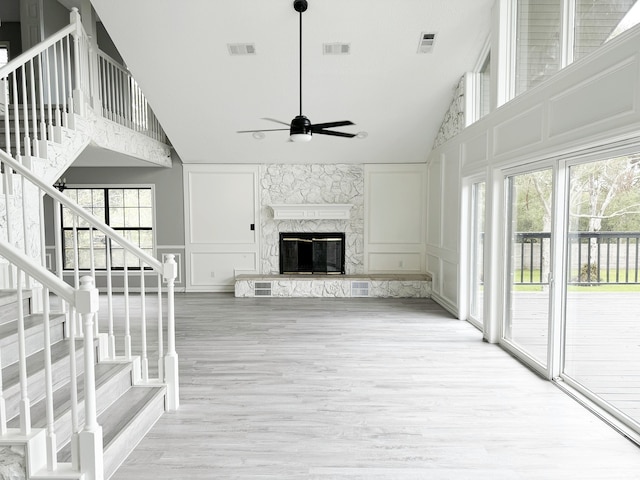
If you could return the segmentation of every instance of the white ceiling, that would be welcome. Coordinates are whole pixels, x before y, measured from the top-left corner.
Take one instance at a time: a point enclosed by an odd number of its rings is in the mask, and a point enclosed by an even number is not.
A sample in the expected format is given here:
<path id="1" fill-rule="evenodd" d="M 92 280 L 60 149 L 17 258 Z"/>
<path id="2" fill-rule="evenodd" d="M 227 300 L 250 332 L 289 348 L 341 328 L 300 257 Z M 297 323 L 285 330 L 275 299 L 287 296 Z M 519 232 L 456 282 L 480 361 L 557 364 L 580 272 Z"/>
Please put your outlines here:
<path id="1" fill-rule="evenodd" d="M 293 10 L 293 0 L 190 0 L 184 3 L 171 0 L 92 0 L 94 7 L 126 63 L 144 91 L 183 163 L 408 163 L 425 162 L 460 77 L 475 65 L 489 32 L 492 0 L 309 0 L 309 8 L 303 15 L 303 113 L 314 123 L 349 119 L 357 125 L 338 129 L 354 133 L 367 131 L 367 139 L 350 139 L 315 135 L 311 143 L 287 143 L 288 132 L 269 132 L 261 141 L 235 131 L 280 127 L 261 118 L 272 117 L 289 123 L 298 112 L 298 13 Z M 351 55 L 331 56 L 322 54 L 322 43 L 350 42 Z M 228 43 L 255 43 L 256 55 L 231 57 L 228 52 Z M 434 53 L 417 54 L 421 32 L 437 33 Z"/>

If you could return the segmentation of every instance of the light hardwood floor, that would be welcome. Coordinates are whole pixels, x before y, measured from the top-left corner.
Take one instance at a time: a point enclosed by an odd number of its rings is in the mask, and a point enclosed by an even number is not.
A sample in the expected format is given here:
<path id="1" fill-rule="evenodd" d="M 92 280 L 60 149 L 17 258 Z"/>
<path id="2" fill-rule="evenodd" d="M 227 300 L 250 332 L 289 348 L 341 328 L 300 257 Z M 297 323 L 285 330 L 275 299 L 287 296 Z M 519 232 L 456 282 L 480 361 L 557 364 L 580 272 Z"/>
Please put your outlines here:
<path id="1" fill-rule="evenodd" d="M 176 298 L 177 338 L 181 378 L 181 407 L 178 412 L 165 414 L 112 478 L 117 480 L 216 479 L 412 480 L 417 479 L 616 479 L 640 479 L 640 450 L 551 384 L 539 378 L 497 346 L 481 342 L 481 334 L 469 324 L 454 319 L 432 301 L 423 299 L 375 299 L 235 298 L 229 294 L 178 294 Z"/>

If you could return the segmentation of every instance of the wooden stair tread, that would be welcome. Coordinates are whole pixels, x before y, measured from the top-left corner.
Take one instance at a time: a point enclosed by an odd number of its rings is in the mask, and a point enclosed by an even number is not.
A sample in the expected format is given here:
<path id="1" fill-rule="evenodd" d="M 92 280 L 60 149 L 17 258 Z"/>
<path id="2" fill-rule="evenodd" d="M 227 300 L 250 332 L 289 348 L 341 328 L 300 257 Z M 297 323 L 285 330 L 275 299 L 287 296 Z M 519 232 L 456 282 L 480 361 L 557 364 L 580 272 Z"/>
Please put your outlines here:
<path id="1" fill-rule="evenodd" d="M 17 325 L 17 320 L 14 320 L 0 325 L 0 348 L 17 341 L 18 328 Z M 24 321 L 25 335 L 28 336 L 43 330 L 43 314 L 30 314 L 24 316 Z M 66 315 L 62 313 L 52 313 L 50 316 L 50 326 L 56 326 L 65 321 Z"/>
<path id="2" fill-rule="evenodd" d="M 13 387 L 19 385 L 19 363 L 15 363 L 2 368 L 3 389 L 5 393 Z M 30 377 L 40 372 L 44 371 L 44 349 L 27 357 L 27 376 Z M 64 340 L 51 345 L 51 360 L 53 365 L 60 361 L 63 361 L 68 356 L 69 350 L 68 340 Z M 77 356 L 82 352 L 82 342 L 76 341 L 76 352 Z"/>
<path id="3" fill-rule="evenodd" d="M 157 396 L 164 393 L 166 387 L 159 385 L 157 386 L 133 386 L 106 410 L 102 414 L 98 416 L 98 421 L 103 429 L 103 442 L 106 450 L 109 445 L 140 412 L 144 411 L 144 407 L 152 401 Z"/>
<path id="4" fill-rule="evenodd" d="M 96 387 L 97 391 L 110 380 L 120 374 L 126 373 L 131 371 L 131 364 L 127 363 L 104 363 L 95 365 Z M 70 409 L 70 383 L 67 382 L 56 390 L 53 395 L 54 413 L 55 418 L 61 417 L 66 411 Z M 37 428 L 42 428 L 46 427 L 46 402 L 44 398 L 36 402 L 31 405 L 31 411 L 32 427 Z M 84 373 L 77 376 L 78 398 L 79 403 L 84 400 Z M 19 425 L 19 418 L 16 417 L 8 423 L 8 427 L 14 427 Z"/>
<path id="5" fill-rule="evenodd" d="M 153 412 L 151 408 L 157 400 L 162 400 L 162 410 L 164 410 L 164 397 L 166 390 L 165 385 L 151 386 L 132 386 L 113 403 L 98 416 L 98 424 L 102 426 L 103 440 L 103 450 L 105 454 L 105 478 L 109 477 L 107 463 L 117 466 L 125 459 L 148 430 L 157 420 L 162 413 Z M 66 444 L 58 453 L 58 461 L 67 462 L 71 459 L 70 444 Z M 118 452 L 123 446 L 119 439 L 125 440 L 126 453 Z M 134 439 L 129 440 L 130 435 L 134 435 Z M 137 432 L 138 427 L 145 431 Z"/>
<path id="6" fill-rule="evenodd" d="M 0 289 L 0 307 L 13 303 L 17 302 L 17 294 L 16 290 L 6 289 Z M 23 298 L 31 298 L 31 290 L 23 290 Z"/>

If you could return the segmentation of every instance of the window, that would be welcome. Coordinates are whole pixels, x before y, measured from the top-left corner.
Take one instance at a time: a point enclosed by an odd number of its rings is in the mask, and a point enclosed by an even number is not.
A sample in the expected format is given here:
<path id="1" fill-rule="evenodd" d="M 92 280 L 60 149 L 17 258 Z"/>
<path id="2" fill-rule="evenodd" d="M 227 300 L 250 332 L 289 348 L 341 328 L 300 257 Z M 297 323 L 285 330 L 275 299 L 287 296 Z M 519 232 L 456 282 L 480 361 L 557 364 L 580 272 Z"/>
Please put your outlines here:
<path id="1" fill-rule="evenodd" d="M 560 69 L 560 47 L 562 11 L 562 0 L 518 0 L 516 10 L 515 69 L 515 79 L 514 90 L 516 96 L 541 83 Z"/>
<path id="2" fill-rule="evenodd" d="M 479 73 L 478 97 L 478 119 L 483 117 L 489 113 L 491 108 L 490 101 L 491 79 L 491 56 L 489 52 L 484 62 Z"/>
<path id="3" fill-rule="evenodd" d="M 605 1 L 583 0 L 575 0 L 576 9 L 575 13 L 574 48 L 574 60 L 577 60 L 590 53 L 609 40 L 635 25 L 640 21 L 640 3 L 635 0 L 609 0 Z"/>
<path id="4" fill-rule="evenodd" d="M 514 48 L 513 71 L 513 79 L 509 87 L 511 92 L 516 96 L 541 83 L 565 66 L 589 54 L 619 34 L 640 23 L 640 0 L 513 0 L 515 7 L 515 35 L 512 40 Z"/>
<path id="5" fill-rule="evenodd" d="M 153 201 L 151 188 L 66 188 L 64 194 L 103 222 L 110 226 L 130 242 L 138 246 L 148 254 L 153 254 Z M 77 219 L 69 209 L 62 207 L 62 228 L 63 262 L 65 269 L 73 269 L 75 265 L 74 256 L 74 240 L 73 233 L 75 225 L 77 232 L 78 264 L 80 269 L 90 269 L 92 252 L 95 269 L 106 269 L 108 248 L 105 235 L 93 229 L 82 219 Z M 125 255 L 124 250 L 114 243 L 110 249 L 111 266 L 115 269 L 123 269 L 126 261 L 127 268 L 140 268 L 139 260 L 131 255 Z"/>

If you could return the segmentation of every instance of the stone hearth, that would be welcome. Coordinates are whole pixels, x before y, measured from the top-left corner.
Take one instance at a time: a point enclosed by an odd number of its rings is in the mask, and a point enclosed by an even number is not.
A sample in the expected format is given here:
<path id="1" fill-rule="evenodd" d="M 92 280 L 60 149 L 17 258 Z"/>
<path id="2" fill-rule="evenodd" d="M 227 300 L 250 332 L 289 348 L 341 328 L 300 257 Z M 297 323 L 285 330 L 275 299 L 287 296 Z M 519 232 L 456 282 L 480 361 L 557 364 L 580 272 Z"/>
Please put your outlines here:
<path id="1" fill-rule="evenodd" d="M 237 275 L 235 285 L 235 297 L 338 297 L 342 298 L 355 297 L 427 298 L 431 297 L 431 276 L 422 274 L 386 274 L 382 275 Z"/>

